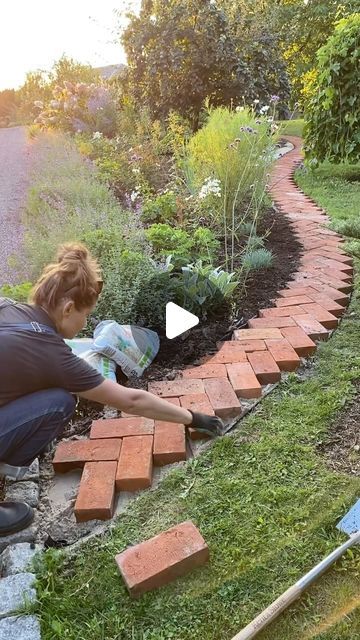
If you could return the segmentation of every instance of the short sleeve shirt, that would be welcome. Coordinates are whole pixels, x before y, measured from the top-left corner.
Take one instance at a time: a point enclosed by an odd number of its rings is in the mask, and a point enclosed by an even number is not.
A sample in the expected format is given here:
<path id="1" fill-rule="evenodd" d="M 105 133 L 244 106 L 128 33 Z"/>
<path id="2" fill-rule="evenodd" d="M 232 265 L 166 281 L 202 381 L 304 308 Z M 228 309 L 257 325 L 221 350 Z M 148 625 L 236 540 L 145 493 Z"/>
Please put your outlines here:
<path id="1" fill-rule="evenodd" d="M 25 329 L 15 330 L 10 329 L 0 331 L 0 407 L 22 396 L 50 388 L 60 388 L 74 393 L 90 390 L 101 384 L 104 380 L 103 376 L 82 359 L 73 354 L 70 348 L 58 333 L 40 333 Z M 4 325 L 35 322 L 49 326 L 56 331 L 55 326 L 46 312 L 41 308 L 34 305 L 15 303 L 0 308 L 0 326 Z"/>

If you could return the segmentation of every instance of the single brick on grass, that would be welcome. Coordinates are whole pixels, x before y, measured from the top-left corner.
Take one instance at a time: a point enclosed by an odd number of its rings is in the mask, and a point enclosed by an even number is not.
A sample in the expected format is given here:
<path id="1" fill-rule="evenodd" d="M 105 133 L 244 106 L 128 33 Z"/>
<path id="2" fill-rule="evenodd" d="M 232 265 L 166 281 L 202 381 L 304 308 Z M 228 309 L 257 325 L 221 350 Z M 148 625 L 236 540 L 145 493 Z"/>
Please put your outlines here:
<path id="1" fill-rule="evenodd" d="M 248 399 L 261 397 L 262 392 L 262 388 L 250 364 L 248 363 L 237 363 L 235 364 L 230 364 L 226 365 L 229 379 L 232 386 L 237 396 L 239 397 Z"/>
<path id="2" fill-rule="evenodd" d="M 87 462 L 84 467 L 81 479 L 80 486 L 74 510 L 75 517 L 78 522 L 84 522 L 90 520 L 97 519 L 106 520 L 112 517 L 114 508 L 115 488 L 115 481 L 117 466 L 117 461 L 105 461 L 101 462 Z"/>
<path id="3" fill-rule="evenodd" d="M 263 352 L 256 352 L 249 355 L 249 361 L 253 369 L 256 376 L 261 384 L 272 384 L 279 381 L 281 378 L 281 373 L 279 368 L 276 362 L 272 356 L 268 351 Z"/>
<path id="4" fill-rule="evenodd" d="M 310 337 L 306 334 L 304 330 L 299 327 L 289 327 L 281 330 L 283 337 L 287 340 L 297 353 L 301 357 L 306 357 L 315 353 L 316 349 L 316 345 Z"/>
<path id="5" fill-rule="evenodd" d="M 198 393 L 204 393 L 204 387 L 202 379 L 177 379 L 173 381 L 150 382 L 148 386 L 148 391 L 163 398 L 172 397 L 178 397 L 189 394 Z"/>
<path id="6" fill-rule="evenodd" d="M 90 433 L 90 439 L 115 438 L 120 438 L 139 435 L 153 435 L 154 431 L 154 421 L 143 417 L 129 417 L 127 418 L 122 418 L 102 419 L 93 421 Z"/>
<path id="7" fill-rule="evenodd" d="M 148 540 L 127 549 L 114 558 L 131 597 L 136 597 L 147 591 L 159 588 L 183 575 L 204 564 L 209 560 L 209 549 L 199 531 L 191 521 L 186 521 Z"/>
<path id="8" fill-rule="evenodd" d="M 299 367 L 300 363 L 300 358 L 294 349 L 285 338 L 280 340 L 272 340 L 266 341 L 267 346 L 272 356 L 276 362 L 281 371 L 294 371 Z"/>
<path id="9" fill-rule="evenodd" d="M 151 486 L 152 478 L 153 450 L 153 436 L 147 435 L 142 436 L 132 436 L 124 438 L 117 469 L 116 476 L 116 487 L 117 491 L 123 490 L 126 491 L 135 491 L 147 488 Z"/>
<path id="10" fill-rule="evenodd" d="M 153 449 L 153 461 L 156 466 L 161 466 L 184 460 L 186 460 L 186 450 L 185 427 L 184 425 L 167 422 L 155 421 L 155 427 Z"/>
<path id="11" fill-rule="evenodd" d="M 91 440 L 84 440 L 61 442 L 56 449 L 53 461 L 53 467 L 55 472 L 62 473 L 78 468 L 82 468 L 86 462 L 107 461 L 117 461 L 119 457 L 122 443 L 122 439 L 105 439 Z"/>
<path id="12" fill-rule="evenodd" d="M 234 418 L 241 414 L 241 406 L 233 388 L 228 379 L 224 378 L 213 378 L 204 380 L 205 391 L 217 416 L 225 420 Z"/>

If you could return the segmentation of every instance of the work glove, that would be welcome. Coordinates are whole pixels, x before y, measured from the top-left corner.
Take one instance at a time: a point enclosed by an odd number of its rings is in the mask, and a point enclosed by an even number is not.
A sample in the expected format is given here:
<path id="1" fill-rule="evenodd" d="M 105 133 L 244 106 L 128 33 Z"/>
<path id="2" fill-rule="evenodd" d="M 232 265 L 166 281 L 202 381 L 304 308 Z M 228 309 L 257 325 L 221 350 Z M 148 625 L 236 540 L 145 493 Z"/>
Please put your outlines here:
<path id="1" fill-rule="evenodd" d="M 211 416 L 200 413 L 195 413 L 190 410 L 192 417 L 192 423 L 188 426 L 193 428 L 198 431 L 207 435 L 214 438 L 214 437 L 222 435 L 224 427 L 222 420 L 216 416 Z"/>

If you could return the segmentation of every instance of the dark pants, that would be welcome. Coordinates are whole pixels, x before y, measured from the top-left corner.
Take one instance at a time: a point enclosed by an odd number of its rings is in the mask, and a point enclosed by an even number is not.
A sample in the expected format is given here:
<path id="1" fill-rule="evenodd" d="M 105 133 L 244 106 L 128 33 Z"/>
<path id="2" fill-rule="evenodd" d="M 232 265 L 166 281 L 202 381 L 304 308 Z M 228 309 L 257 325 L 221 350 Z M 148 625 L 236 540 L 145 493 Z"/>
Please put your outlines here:
<path id="1" fill-rule="evenodd" d="M 63 389 L 54 388 L 37 392 L 21 397 L 14 401 L 0 407 L 0 462 L 19 467 L 24 466 L 29 466 L 34 459 L 45 449 L 48 444 L 60 434 L 73 415 L 76 404 L 75 397 Z"/>

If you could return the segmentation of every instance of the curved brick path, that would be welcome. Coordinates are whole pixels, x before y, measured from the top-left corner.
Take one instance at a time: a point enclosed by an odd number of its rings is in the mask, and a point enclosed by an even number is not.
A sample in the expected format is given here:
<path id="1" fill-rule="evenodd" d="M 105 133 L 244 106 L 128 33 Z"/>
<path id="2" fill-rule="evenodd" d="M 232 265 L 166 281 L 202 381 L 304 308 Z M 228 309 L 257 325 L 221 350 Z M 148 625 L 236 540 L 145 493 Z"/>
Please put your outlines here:
<path id="1" fill-rule="evenodd" d="M 295 148 L 276 162 L 271 181 L 271 193 L 280 215 L 286 216 L 304 249 L 300 269 L 278 294 L 273 307 L 259 310 L 259 318 L 248 321 L 249 328 L 235 331 L 231 341 L 221 343 L 216 354 L 205 359 L 204 364 L 184 370 L 179 379 L 149 383 L 149 391 L 186 408 L 209 414 L 215 414 L 226 420 L 240 418 L 244 412 L 243 399 L 261 398 L 264 385 L 279 382 L 283 371 L 293 371 L 301 364 L 301 358 L 315 353 L 317 340 L 327 340 L 331 330 L 335 329 L 348 302 L 352 279 L 352 259 L 341 249 L 342 237 L 325 227 L 330 222 L 325 212 L 300 191 L 293 179 L 293 172 L 301 160 L 301 139 L 288 136 Z M 54 471 L 63 472 L 75 467 L 84 467 L 75 512 L 78 522 L 95 518 L 105 519 L 112 517 L 115 491 L 133 491 L 151 486 L 152 478 L 152 465 L 162 465 L 186 459 L 185 426 L 122 415 L 122 418 L 96 421 L 92 427 L 89 440 L 60 443 L 55 454 Z"/>

